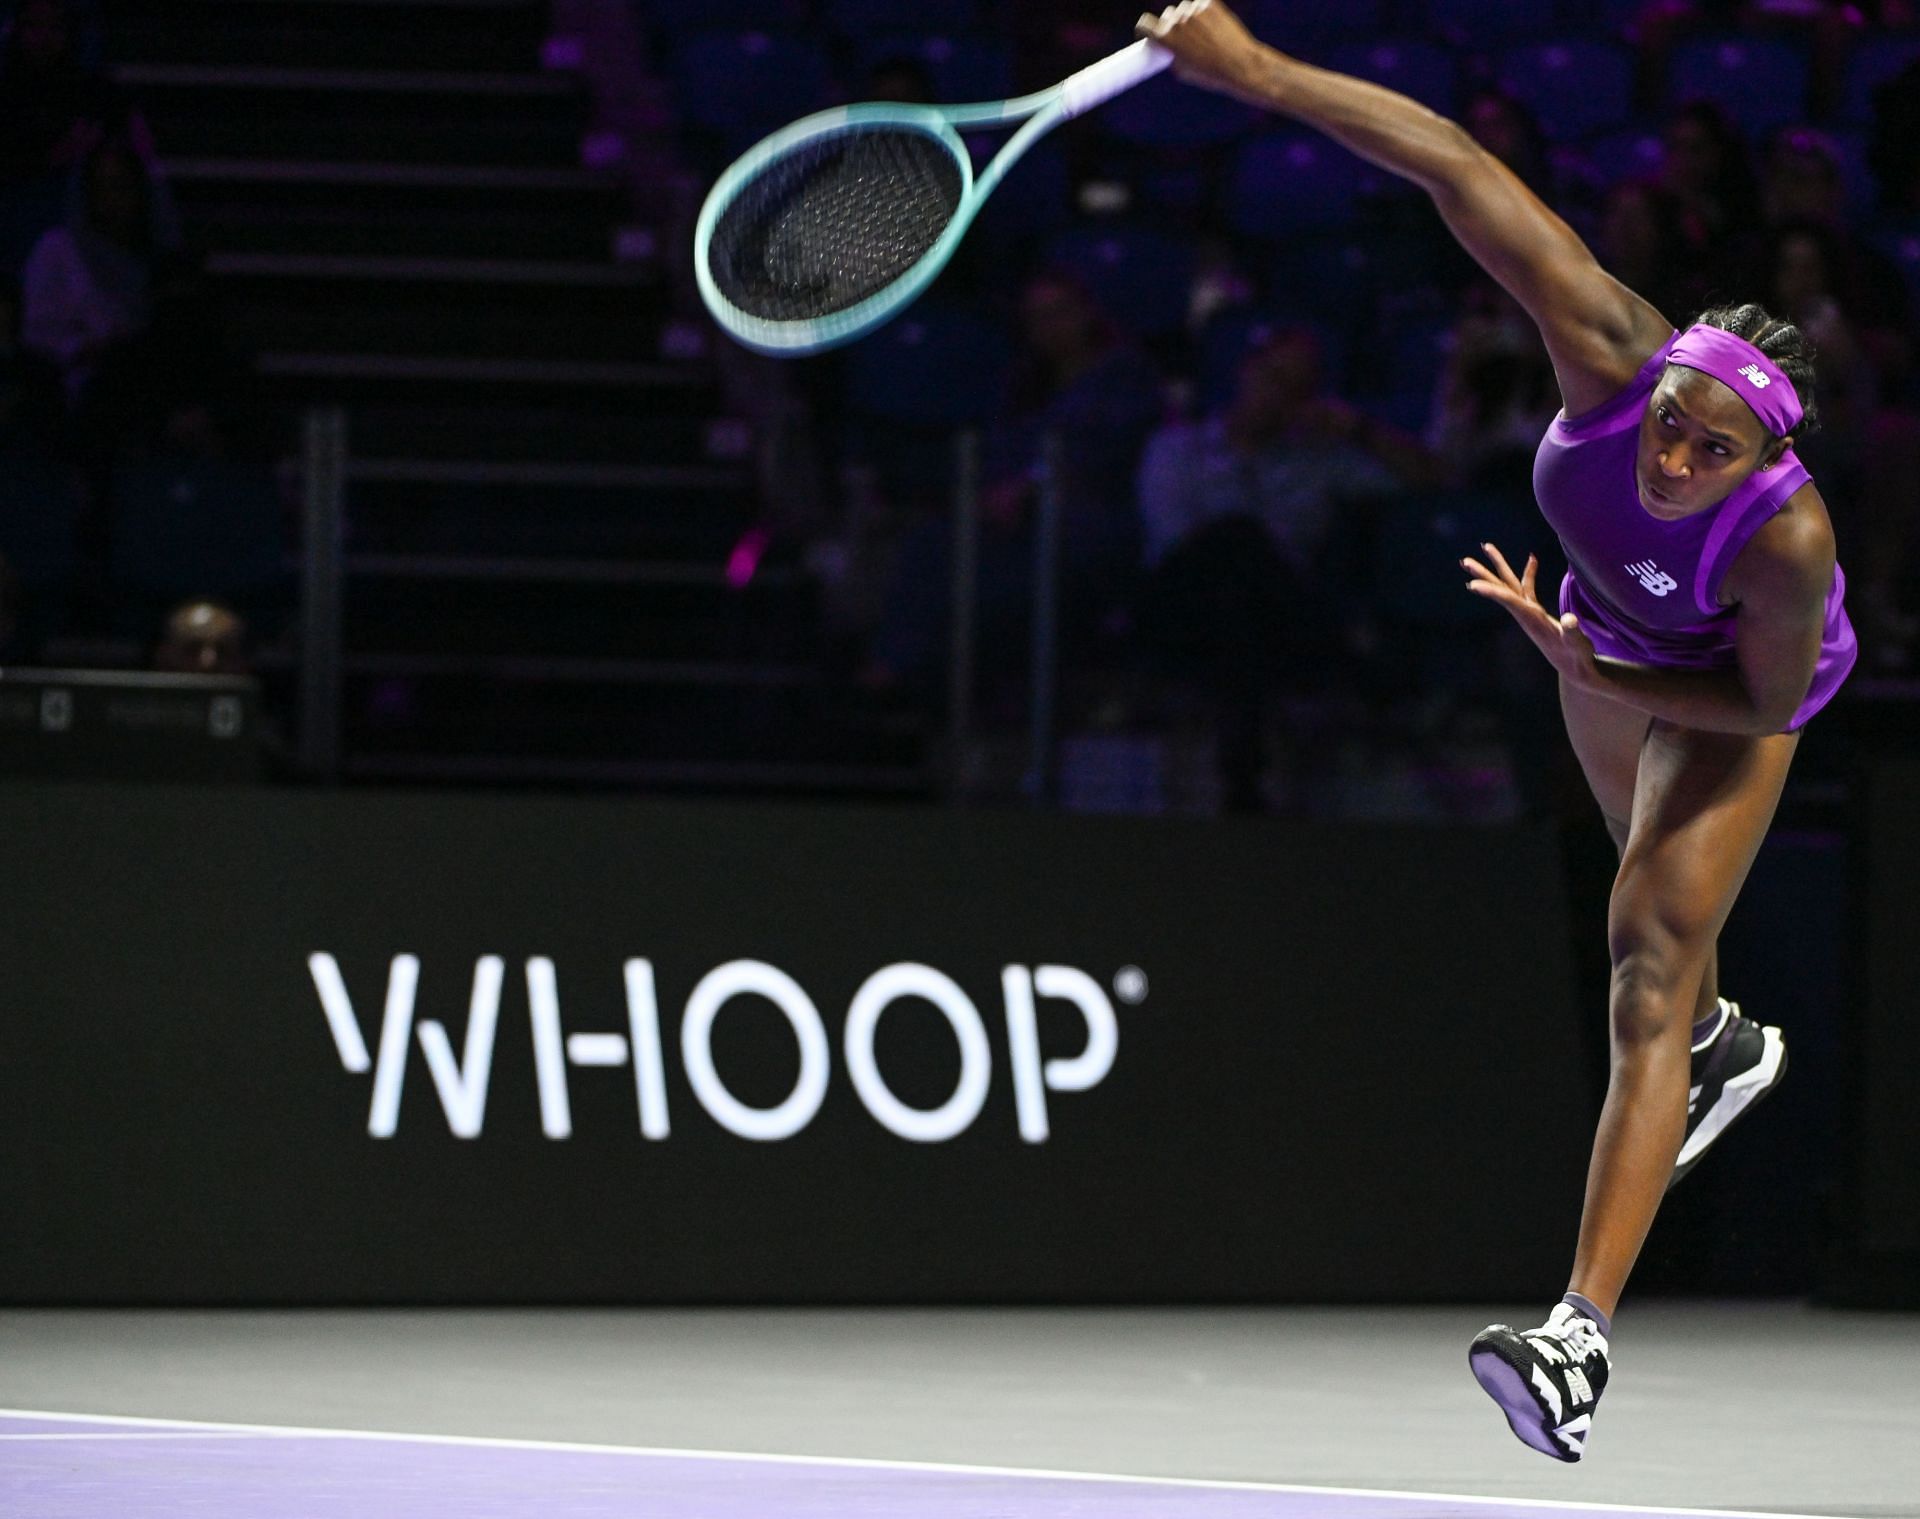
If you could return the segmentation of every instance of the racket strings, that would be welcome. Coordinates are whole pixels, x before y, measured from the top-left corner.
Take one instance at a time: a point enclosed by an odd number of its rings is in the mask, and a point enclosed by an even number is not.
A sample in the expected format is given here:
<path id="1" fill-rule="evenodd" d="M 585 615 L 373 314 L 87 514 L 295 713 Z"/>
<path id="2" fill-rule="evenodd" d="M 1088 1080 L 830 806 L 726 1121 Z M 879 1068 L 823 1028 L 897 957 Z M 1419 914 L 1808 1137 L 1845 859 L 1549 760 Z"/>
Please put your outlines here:
<path id="1" fill-rule="evenodd" d="M 766 321 L 811 320 L 847 310 L 904 275 L 936 244 L 961 202 L 962 168 L 943 141 L 923 133 L 899 128 L 868 128 L 810 141 L 765 167 L 743 189 L 717 222 L 708 264 L 719 291 L 738 309 Z"/>

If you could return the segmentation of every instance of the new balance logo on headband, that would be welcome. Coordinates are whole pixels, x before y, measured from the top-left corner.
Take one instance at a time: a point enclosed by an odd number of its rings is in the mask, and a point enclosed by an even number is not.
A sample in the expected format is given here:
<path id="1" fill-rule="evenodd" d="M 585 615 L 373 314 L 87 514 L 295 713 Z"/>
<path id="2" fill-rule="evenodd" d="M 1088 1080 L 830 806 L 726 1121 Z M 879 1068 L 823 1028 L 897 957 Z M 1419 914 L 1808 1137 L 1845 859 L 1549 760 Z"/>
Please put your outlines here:
<path id="1" fill-rule="evenodd" d="M 1638 579 L 1642 587 L 1657 597 L 1663 598 L 1678 588 L 1678 582 L 1660 569 L 1652 560 L 1641 563 L 1629 564 L 1625 568 Z"/>
<path id="2" fill-rule="evenodd" d="M 1755 388 L 1765 390 L 1772 383 L 1771 379 L 1757 364 L 1749 363 L 1738 370 L 1739 374 L 1750 382 Z"/>

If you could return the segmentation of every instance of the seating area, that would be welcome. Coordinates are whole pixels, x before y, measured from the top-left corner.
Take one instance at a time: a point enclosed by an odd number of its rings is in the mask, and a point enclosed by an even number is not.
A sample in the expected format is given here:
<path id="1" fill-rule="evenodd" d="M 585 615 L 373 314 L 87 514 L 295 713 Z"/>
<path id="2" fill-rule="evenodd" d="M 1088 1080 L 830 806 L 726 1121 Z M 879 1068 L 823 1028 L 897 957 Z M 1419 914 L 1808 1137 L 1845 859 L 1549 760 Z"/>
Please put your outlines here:
<path id="1" fill-rule="evenodd" d="M 841 360 L 797 367 L 786 379 L 818 422 L 837 471 L 869 471 L 907 566 L 873 602 L 909 602 L 908 576 L 944 576 L 946 562 L 915 547 L 947 510 L 954 430 L 984 429 L 989 477 L 1032 469 L 1038 434 L 1071 416 L 1067 382 L 1048 392 L 1045 341 L 1023 307 L 1036 280 L 1067 279 L 1095 306 L 1112 342 L 1148 363 L 1165 389 L 1167 427 L 1225 413 L 1251 349 L 1291 329 L 1313 334 L 1326 395 L 1434 450 L 1431 482 L 1403 488 L 1383 520 L 1417 521 L 1441 533 L 1422 560 L 1383 552 L 1356 593 L 1372 626 L 1409 626 L 1404 605 L 1436 594 L 1415 580 L 1470 546 L 1472 523 L 1499 522 L 1532 546 L 1523 463 L 1490 464 L 1487 449 L 1523 452 L 1551 414 L 1550 381 L 1531 415 L 1467 418 L 1489 436 L 1462 442 L 1449 397 L 1539 358 L 1497 354 L 1478 370 L 1460 357 L 1493 296 L 1418 195 L 1321 137 L 1166 77 L 1136 90 L 1062 133 L 1009 179 L 957 262 L 918 310 Z M 1834 229 L 1820 293 L 1855 329 L 1840 345 L 1873 354 L 1880 372 L 1838 381 L 1896 414 L 1913 409 L 1920 266 L 1920 195 L 1874 165 L 1900 127 L 1885 119 L 1889 98 L 1920 89 L 1920 36 L 1899 8 L 1735 6 L 1647 3 L 1507 5 L 1478 0 L 1314 6 L 1249 0 L 1236 8 L 1256 34 L 1320 63 L 1387 85 L 1456 118 L 1568 219 L 1611 267 L 1683 321 L 1713 301 L 1807 299 L 1781 289 L 1780 249 L 1809 222 Z M 684 114 L 683 152 L 708 177 L 763 132 L 809 110 L 868 97 L 953 102 L 1040 88 L 1125 42 L 1127 17 L 1082 5 L 736 3 L 694 13 L 637 0 L 634 6 Z M 1896 549 L 1897 564 L 1864 570 L 1875 604 L 1859 616 L 1876 673 L 1898 680 L 1910 659 L 1911 559 Z M 1874 514 L 1908 509 L 1865 498 L 1849 460 L 1877 424 L 1858 416 L 1816 449 L 1837 513 L 1858 535 L 1848 563 L 1897 536 L 1866 525 Z M 880 618 L 869 680 L 938 703 L 929 629 L 905 639 Z M 1126 464 L 1149 439 L 1116 442 L 1117 486 L 1086 508 L 1129 530 L 1138 510 Z M 1139 664 L 1141 648 L 1125 631 L 1069 647 L 1095 673 Z M 1097 678 L 1070 727 L 1097 708 L 1129 726 L 1162 721 Z M 1147 588 L 1135 576 L 1094 619 L 1108 629 L 1138 627 Z M 1502 628 L 1463 616 L 1481 663 L 1495 661 Z M 1650 251 L 1632 217 L 1644 202 L 1669 222 Z M 837 524 L 830 504 L 812 527 L 837 545 L 870 529 Z M 1455 669 L 1483 711 L 1515 699 Z M 995 327 L 1007 352 L 991 385 L 979 377 Z M 996 595 L 989 563 L 982 613 L 991 628 Z M 1403 672 L 1380 675 L 1381 690 L 1404 696 Z M 974 143 L 978 163 L 998 144 L 988 133 Z"/>
<path id="2" fill-rule="evenodd" d="M 838 700 L 816 671 L 810 588 L 783 563 L 733 585 L 727 560 L 760 516 L 750 436 L 723 397 L 704 337 L 678 318 L 664 250 L 684 189 L 668 140 L 676 118 L 640 71 L 621 81 L 624 135 L 599 132 L 595 97 L 545 0 L 286 0 L 15 0 L 0 7 L 8 31 L 0 110 L 72 118 L 43 134 L 44 160 L 9 164 L 0 187 L 0 240 L 19 389 L 49 378 L 55 426 L 29 424 L 24 403 L 0 406 L 0 548 L 20 611 L 0 622 L 7 662 L 138 665 L 153 657 L 167 611 L 185 597 L 209 598 L 246 618 L 247 661 L 288 734 L 311 719 L 296 690 L 318 654 L 339 671 L 338 735 L 298 751 L 338 757 L 319 779 L 728 787 L 921 785 L 895 734 L 822 719 Z M 48 250 L 100 232 L 85 202 L 96 139 L 128 142 L 149 216 L 107 253 L 121 286 L 56 311 Z M 331 648 L 303 644 L 301 572 L 328 549 L 304 521 L 304 419 L 316 407 L 345 417 L 345 475 Z M 52 348 L 53 334 L 93 319 L 103 327 L 103 358 Z"/>
<path id="3" fill-rule="evenodd" d="M 763 133 L 827 105 L 869 98 L 980 100 L 1043 87 L 1126 41 L 1128 16 L 1091 0 L 5 0 L 0 116 L 16 124 L 0 169 L 0 287 L 11 304 L 0 401 L 0 552 L 22 605 L 0 658 L 141 659 L 173 597 L 214 597 L 247 615 L 257 669 L 287 713 L 305 653 L 298 616 L 302 418 L 310 407 L 340 408 L 348 433 L 340 624 L 342 773 L 348 777 L 923 792 L 939 786 L 949 540 L 958 434 L 978 433 L 983 505 L 980 711 L 1015 728 L 1024 706 L 1028 539 L 1042 438 L 1065 432 L 1072 443 L 1063 723 L 1079 735 L 1158 733 L 1204 681 L 1153 646 L 1159 571 L 1144 480 L 1156 440 L 1168 456 L 1250 409 L 1292 395 L 1288 433 L 1376 549 L 1406 522 L 1432 553 L 1379 552 L 1341 544 L 1352 628 L 1333 666 L 1386 730 L 1407 727 L 1405 696 L 1418 683 L 1382 630 L 1451 627 L 1422 577 L 1490 522 L 1527 536 L 1525 453 L 1552 411 L 1551 376 L 1422 198 L 1330 142 L 1221 96 L 1155 80 L 1037 147 L 988 204 L 952 267 L 914 310 L 842 355 L 771 366 L 731 350 L 704 322 L 685 269 L 691 212 L 714 174 Z M 1682 322 L 1711 301 L 1765 301 L 1817 330 L 1834 358 L 1832 424 L 1811 453 L 1841 532 L 1873 678 L 1896 687 L 1910 675 L 1920 555 L 1908 551 L 1920 511 L 1867 468 L 1872 447 L 1920 450 L 1920 34 L 1901 5 L 1248 0 L 1236 7 L 1258 35 L 1456 117 L 1587 238 L 1609 269 Z M 1468 732 L 1495 731 L 1517 691 L 1453 661 L 1437 699 Z M 48 304 L 70 250 L 98 235 L 112 248 L 97 311 Z M 1490 671 L 1504 660 L 1499 623 L 1466 617 L 1459 634 Z"/>

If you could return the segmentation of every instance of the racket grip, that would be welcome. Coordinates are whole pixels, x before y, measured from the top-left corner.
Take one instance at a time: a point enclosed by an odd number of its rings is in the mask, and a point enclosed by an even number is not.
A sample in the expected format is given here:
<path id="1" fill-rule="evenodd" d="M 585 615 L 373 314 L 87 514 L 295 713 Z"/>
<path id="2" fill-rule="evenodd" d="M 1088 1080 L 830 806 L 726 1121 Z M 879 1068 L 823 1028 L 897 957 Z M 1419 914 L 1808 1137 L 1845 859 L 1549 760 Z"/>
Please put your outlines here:
<path id="1" fill-rule="evenodd" d="M 1174 57 L 1171 51 L 1149 40 L 1143 39 L 1068 77 L 1061 85 L 1064 118 L 1075 117 L 1155 76 L 1172 64 Z"/>

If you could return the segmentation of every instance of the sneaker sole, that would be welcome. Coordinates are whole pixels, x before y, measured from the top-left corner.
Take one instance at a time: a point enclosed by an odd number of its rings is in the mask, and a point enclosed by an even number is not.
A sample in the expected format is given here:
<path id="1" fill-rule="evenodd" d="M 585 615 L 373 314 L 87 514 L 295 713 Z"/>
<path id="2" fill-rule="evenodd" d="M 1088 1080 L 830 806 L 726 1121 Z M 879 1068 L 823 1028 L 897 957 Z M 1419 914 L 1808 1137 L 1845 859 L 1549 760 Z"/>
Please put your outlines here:
<path id="1" fill-rule="evenodd" d="M 1580 1461 L 1580 1455 L 1569 1452 L 1555 1440 L 1551 1414 L 1532 1387 L 1525 1367 L 1516 1363 L 1517 1357 L 1507 1351 L 1491 1329 L 1476 1338 L 1469 1351 L 1469 1367 L 1477 1382 L 1502 1410 L 1514 1434 L 1529 1447 L 1567 1464 Z"/>
<path id="2" fill-rule="evenodd" d="M 1667 1185 L 1668 1191 L 1688 1174 L 1727 1130 L 1775 1088 L 1784 1077 L 1787 1067 L 1787 1053 L 1782 1032 L 1777 1027 L 1767 1026 L 1762 1029 L 1766 1048 L 1762 1058 L 1752 1070 L 1728 1082 L 1685 1146 Z"/>

